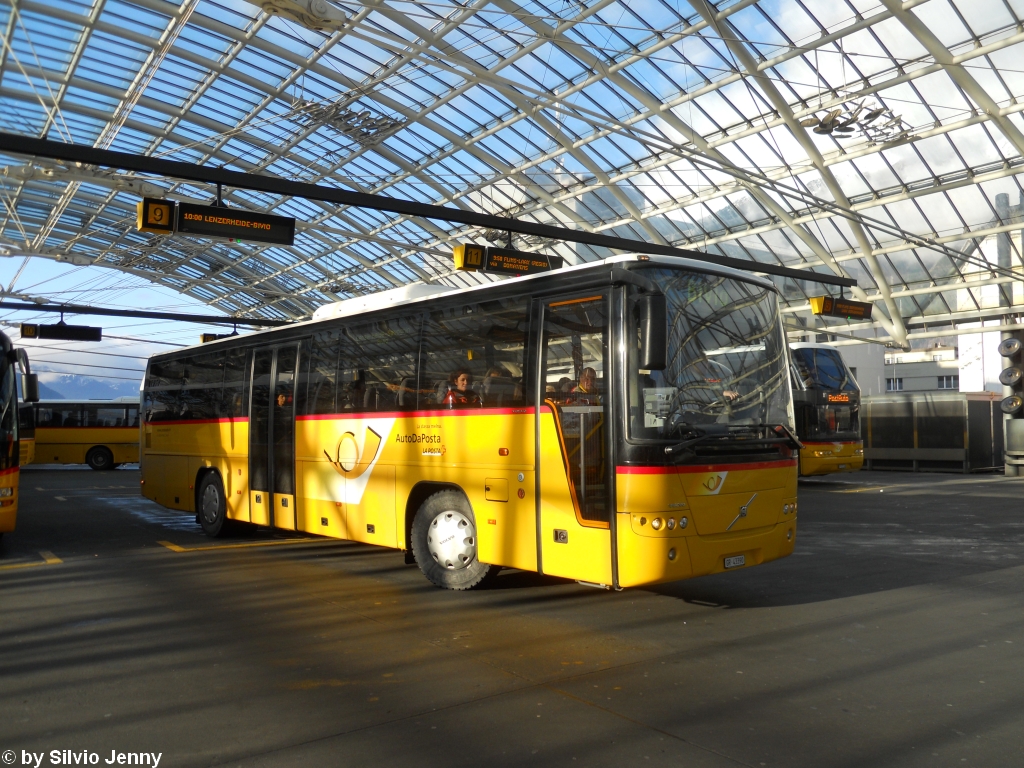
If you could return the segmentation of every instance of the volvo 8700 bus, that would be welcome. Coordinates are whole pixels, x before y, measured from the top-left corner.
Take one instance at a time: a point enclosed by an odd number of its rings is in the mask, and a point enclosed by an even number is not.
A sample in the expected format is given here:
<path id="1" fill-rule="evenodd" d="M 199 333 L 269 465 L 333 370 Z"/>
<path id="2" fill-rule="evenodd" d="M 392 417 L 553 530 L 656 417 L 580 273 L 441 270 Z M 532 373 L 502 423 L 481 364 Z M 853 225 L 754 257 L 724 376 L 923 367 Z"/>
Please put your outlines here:
<path id="1" fill-rule="evenodd" d="M 797 434 L 804 446 L 800 453 L 800 474 L 805 476 L 856 471 L 863 467 L 864 453 L 859 421 L 860 389 L 851 371 L 836 348 L 825 344 L 795 343 L 791 345 L 793 384 Z"/>
<path id="2" fill-rule="evenodd" d="M 323 307 L 307 322 L 155 356 L 148 363 L 143 392 L 142 487 L 145 496 L 171 508 L 196 513 L 206 532 L 214 537 L 243 522 L 403 549 L 434 585 L 459 590 L 486 583 L 503 565 L 615 588 L 669 581 L 756 565 L 792 553 L 796 530 L 797 450 L 786 344 L 773 283 L 740 271 L 679 258 L 623 256 L 456 291 L 420 285 Z"/>

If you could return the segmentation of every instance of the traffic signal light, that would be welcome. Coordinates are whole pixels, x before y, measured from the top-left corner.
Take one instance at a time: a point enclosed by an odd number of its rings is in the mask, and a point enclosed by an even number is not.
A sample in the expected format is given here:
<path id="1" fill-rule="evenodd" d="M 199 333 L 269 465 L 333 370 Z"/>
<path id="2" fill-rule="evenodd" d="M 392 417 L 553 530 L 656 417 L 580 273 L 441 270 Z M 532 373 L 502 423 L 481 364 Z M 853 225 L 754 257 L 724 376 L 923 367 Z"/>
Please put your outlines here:
<path id="1" fill-rule="evenodd" d="M 1000 355 L 1007 359 L 1008 366 L 999 374 L 999 381 L 1007 389 L 1003 391 L 1006 395 L 1000 405 L 1002 412 L 1015 419 L 1024 418 L 1024 331 L 1013 331 L 1012 335 L 1002 341 L 998 348 Z"/>

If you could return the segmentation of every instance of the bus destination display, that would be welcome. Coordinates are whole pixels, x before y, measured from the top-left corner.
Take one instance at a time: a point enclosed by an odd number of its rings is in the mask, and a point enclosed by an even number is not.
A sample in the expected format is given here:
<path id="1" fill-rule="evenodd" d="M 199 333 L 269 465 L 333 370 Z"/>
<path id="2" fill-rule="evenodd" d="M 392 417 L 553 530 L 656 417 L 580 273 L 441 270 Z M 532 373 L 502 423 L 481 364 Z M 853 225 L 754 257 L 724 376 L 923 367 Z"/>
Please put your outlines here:
<path id="1" fill-rule="evenodd" d="M 870 320 L 872 315 L 873 304 L 828 296 L 812 297 L 809 300 L 813 314 L 849 319 Z"/>
<path id="2" fill-rule="evenodd" d="M 495 274 L 520 275 L 536 274 L 560 268 L 563 264 L 563 257 L 518 251 L 510 249 L 470 244 L 460 244 L 455 247 L 454 255 L 456 269 L 471 271 L 478 270 Z"/>

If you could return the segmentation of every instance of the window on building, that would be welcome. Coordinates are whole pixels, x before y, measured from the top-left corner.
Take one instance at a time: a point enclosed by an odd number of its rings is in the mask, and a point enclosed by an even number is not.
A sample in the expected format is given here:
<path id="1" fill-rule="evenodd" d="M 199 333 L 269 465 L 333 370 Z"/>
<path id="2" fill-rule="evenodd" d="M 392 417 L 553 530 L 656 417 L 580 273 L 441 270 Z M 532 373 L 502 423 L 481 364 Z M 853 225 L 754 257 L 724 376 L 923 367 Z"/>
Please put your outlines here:
<path id="1" fill-rule="evenodd" d="M 959 390 L 959 375 L 946 375 L 938 377 L 938 389 L 953 390 Z"/>
<path id="2" fill-rule="evenodd" d="M 886 391 L 888 392 L 903 391 L 903 378 L 886 378 Z"/>

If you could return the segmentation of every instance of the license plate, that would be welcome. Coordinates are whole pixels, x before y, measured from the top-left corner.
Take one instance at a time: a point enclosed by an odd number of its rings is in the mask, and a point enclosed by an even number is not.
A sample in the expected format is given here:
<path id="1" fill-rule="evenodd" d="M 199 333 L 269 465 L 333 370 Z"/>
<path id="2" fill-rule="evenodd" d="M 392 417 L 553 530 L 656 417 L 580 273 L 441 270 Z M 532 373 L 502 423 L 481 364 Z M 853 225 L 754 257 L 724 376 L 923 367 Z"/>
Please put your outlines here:
<path id="1" fill-rule="evenodd" d="M 842 470 L 847 468 L 847 465 L 845 464 L 840 464 L 839 463 L 838 468 Z"/>
<path id="2" fill-rule="evenodd" d="M 724 560 L 724 567 L 727 569 L 745 565 L 745 555 L 737 555 L 739 556 L 726 557 Z"/>

